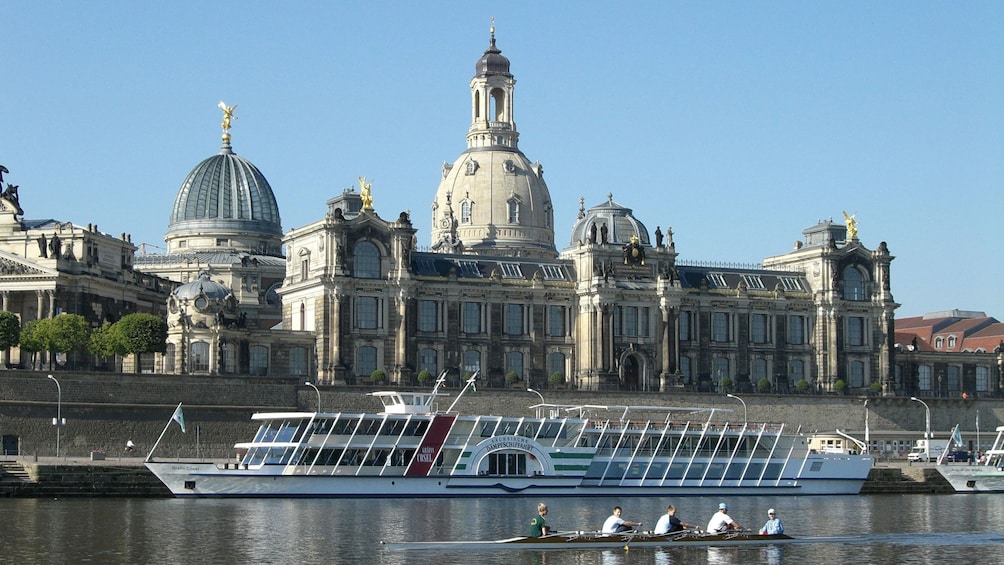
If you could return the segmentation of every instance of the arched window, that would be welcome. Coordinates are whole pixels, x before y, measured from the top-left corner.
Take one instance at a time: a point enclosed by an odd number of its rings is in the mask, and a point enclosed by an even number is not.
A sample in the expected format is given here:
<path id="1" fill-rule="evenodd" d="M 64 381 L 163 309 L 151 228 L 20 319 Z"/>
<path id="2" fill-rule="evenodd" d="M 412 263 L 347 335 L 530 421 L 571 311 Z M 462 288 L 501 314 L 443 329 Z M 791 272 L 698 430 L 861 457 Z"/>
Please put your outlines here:
<path id="1" fill-rule="evenodd" d="M 949 392 L 957 392 L 961 390 L 961 370 L 959 366 L 951 365 L 946 368 L 947 388 Z"/>
<path id="2" fill-rule="evenodd" d="M 516 351 L 511 351 L 506 353 L 506 365 L 507 373 L 515 373 L 519 379 L 523 380 L 523 353 Z"/>
<path id="3" fill-rule="evenodd" d="M 551 352 L 548 357 L 548 374 L 549 376 L 556 373 L 566 376 L 565 363 L 565 355 L 560 352 Z"/>
<path id="4" fill-rule="evenodd" d="M 508 224 L 519 224 L 520 220 L 520 203 L 517 197 L 514 196 L 507 200 Z"/>
<path id="5" fill-rule="evenodd" d="M 360 346 L 356 352 L 356 359 L 355 372 L 358 377 L 370 377 L 373 372 L 377 369 L 377 348 L 370 346 Z"/>
<path id="6" fill-rule="evenodd" d="M 480 352 L 476 350 L 466 350 L 463 355 L 463 369 L 466 374 L 468 372 L 473 373 L 480 369 Z"/>
<path id="7" fill-rule="evenodd" d="M 938 349 L 942 349 L 944 346 L 944 338 L 939 336 L 935 340 L 935 348 Z"/>
<path id="8" fill-rule="evenodd" d="M 268 374 L 269 364 L 269 351 L 267 347 L 259 345 L 250 346 L 250 374 L 255 375 L 264 376 Z"/>
<path id="9" fill-rule="evenodd" d="M 789 378 L 789 382 L 797 384 L 801 380 L 805 379 L 804 362 L 801 360 L 791 360 L 788 365 Z"/>
<path id="10" fill-rule="evenodd" d="M 300 376 L 307 375 L 307 350 L 303 347 L 292 347 L 289 352 L 289 370 L 291 375 Z"/>
<path id="11" fill-rule="evenodd" d="M 472 201 L 466 200 L 461 203 L 461 224 L 470 224 L 472 221 Z"/>
<path id="12" fill-rule="evenodd" d="M 375 244 L 367 241 L 363 241 L 356 244 L 354 251 L 353 276 L 357 278 L 380 278 L 380 254 L 378 249 Z"/>
<path id="13" fill-rule="evenodd" d="M 865 364 L 861 361 L 856 360 L 850 362 L 848 366 L 848 386 L 852 388 L 860 388 L 864 386 Z"/>
<path id="14" fill-rule="evenodd" d="M 729 359 L 724 357 L 715 357 L 713 360 L 713 378 L 716 383 L 719 383 L 723 378 L 730 377 L 730 366 Z"/>
<path id="15" fill-rule="evenodd" d="M 863 273 L 855 267 L 848 267 L 843 274 L 843 299 L 851 301 L 864 301 L 868 299 L 865 292 L 865 281 Z"/>
<path id="16" fill-rule="evenodd" d="M 957 340 L 956 336 L 953 335 L 948 337 L 948 348 L 955 348 L 957 344 Z"/>
<path id="17" fill-rule="evenodd" d="M 191 354 L 191 372 L 209 372 L 209 344 L 203 341 L 198 341 L 191 344 L 190 348 Z"/>
<path id="18" fill-rule="evenodd" d="M 424 370 L 429 371 L 429 373 L 435 376 L 438 375 L 437 350 L 427 348 L 420 350 L 418 368 L 420 372 Z"/>
<path id="19" fill-rule="evenodd" d="M 975 386 L 977 392 L 987 392 L 989 389 L 989 379 L 990 371 L 988 367 L 980 366 L 975 369 Z"/>
<path id="20" fill-rule="evenodd" d="M 755 384 L 759 383 L 760 379 L 767 377 L 767 361 L 762 358 L 755 358 L 752 365 L 753 372 L 752 376 L 754 385 Z"/>

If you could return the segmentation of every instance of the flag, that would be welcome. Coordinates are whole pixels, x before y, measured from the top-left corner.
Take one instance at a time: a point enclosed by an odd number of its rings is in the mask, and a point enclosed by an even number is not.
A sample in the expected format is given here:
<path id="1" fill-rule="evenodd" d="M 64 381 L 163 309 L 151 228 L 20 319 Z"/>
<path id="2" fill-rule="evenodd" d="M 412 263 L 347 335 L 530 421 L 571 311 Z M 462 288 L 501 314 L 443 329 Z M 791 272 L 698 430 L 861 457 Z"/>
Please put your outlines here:
<path id="1" fill-rule="evenodd" d="M 964 446 L 963 440 L 958 426 L 956 426 L 952 436 L 952 439 L 956 446 L 960 447 Z"/>
<path id="2" fill-rule="evenodd" d="M 177 422 L 181 428 L 182 432 L 186 434 L 186 430 L 184 418 L 181 405 L 179 404 L 174 413 L 172 417 L 172 420 Z"/>

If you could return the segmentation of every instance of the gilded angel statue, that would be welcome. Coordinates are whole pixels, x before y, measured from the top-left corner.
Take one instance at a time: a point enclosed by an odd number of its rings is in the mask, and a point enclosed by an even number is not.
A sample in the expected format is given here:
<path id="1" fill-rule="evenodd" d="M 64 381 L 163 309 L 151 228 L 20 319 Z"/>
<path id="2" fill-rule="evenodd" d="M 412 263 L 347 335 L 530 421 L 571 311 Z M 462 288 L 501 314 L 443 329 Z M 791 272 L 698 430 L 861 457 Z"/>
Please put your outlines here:
<path id="1" fill-rule="evenodd" d="M 854 213 L 849 215 L 846 211 L 842 211 L 847 225 L 847 240 L 857 240 L 857 227 Z"/>
<path id="2" fill-rule="evenodd" d="M 231 128 L 231 121 L 237 117 L 233 115 L 237 105 L 228 106 L 221 100 L 217 106 L 223 111 L 223 119 L 221 125 L 225 135 Z"/>

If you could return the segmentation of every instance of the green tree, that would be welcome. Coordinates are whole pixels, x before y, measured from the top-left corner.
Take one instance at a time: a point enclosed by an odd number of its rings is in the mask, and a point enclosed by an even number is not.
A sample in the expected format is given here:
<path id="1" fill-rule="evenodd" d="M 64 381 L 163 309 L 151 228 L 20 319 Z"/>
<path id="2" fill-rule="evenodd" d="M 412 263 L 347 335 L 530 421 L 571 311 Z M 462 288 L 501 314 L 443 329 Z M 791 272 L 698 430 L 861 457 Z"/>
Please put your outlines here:
<path id="1" fill-rule="evenodd" d="M 19 344 L 21 330 L 19 318 L 10 311 L 2 310 L 0 313 L 0 350 L 8 351 L 11 347 Z"/>
<path id="2" fill-rule="evenodd" d="M 803 378 L 796 382 L 796 389 L 800 392 L 807 392 L 810 386 L 807 380 Z"/>
<path id="3" fill-rule="evenodd" d="M 50 368 L 52 367 L 54 358 L 56 353 L 62 353 L 67 354 L 82 351 L 86 348 L 90 338 L 90 326 L 84 317 L 76 314 L 60 314 L 54 318 L 47 320 L 49 329 L 46 350 L 53 354 L 50 357 Z"/>
<path id="4" fill-rule="evenodd" d="M 370 380 L 375 383 L 379 383 L 385 380 L 386 376 L 385 372 L 381 369 L 377 369 L 372 372 L 370 376 Z"/>
<path id="5" fill-rule="evenodd" d="M 771 383 L 766 377 L 762 377 L 757 384 L 757 388 L 759 392 L 769 392 L 771 388 Z"/>
<path id="6" fill-rule="evenodd" d="M 19 336 L 19 345 L 22 351 L 31 353 L 33 368 L 37 360 L 37 354 L 42 351 L 46 351 L 46 343 L 44 337 L 46 331 L 45 327 L 48 320 L 31 320 L 26 322 Z"/>
<path id="7" fill-rule="evenodd" d="M 418 382 L 424 384 L 432 379 L 432 374 L 427 370 L 423 370 L 417 374 L 417 378 Z"/>
<path id="8" fill-rule="evenodd" d="M 125 349 L 125 354 L 137 354 L 155 352 L 162 353 L 166 352 L 166 343 L 168 330 L 166 321 L 162 317 L 151 314 L 141 313 L 133 313 L 125 316 L 113 325 Z"/>

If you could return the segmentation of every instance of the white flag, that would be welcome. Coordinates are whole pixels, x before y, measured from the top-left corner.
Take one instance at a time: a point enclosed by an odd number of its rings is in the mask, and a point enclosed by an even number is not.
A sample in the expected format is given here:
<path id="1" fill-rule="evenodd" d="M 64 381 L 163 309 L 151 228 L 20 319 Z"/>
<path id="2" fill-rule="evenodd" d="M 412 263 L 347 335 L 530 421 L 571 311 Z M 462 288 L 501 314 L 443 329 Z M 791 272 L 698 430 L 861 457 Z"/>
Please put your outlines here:
<path id="1" fill-rule="evenodd" d="M 183 433 L 186 433 L 186 430 L 184 418 L 181 405 L 179 404 L 174 413 L 172 417 L 172 420 L 176 421 L 180 426 Z"/>

